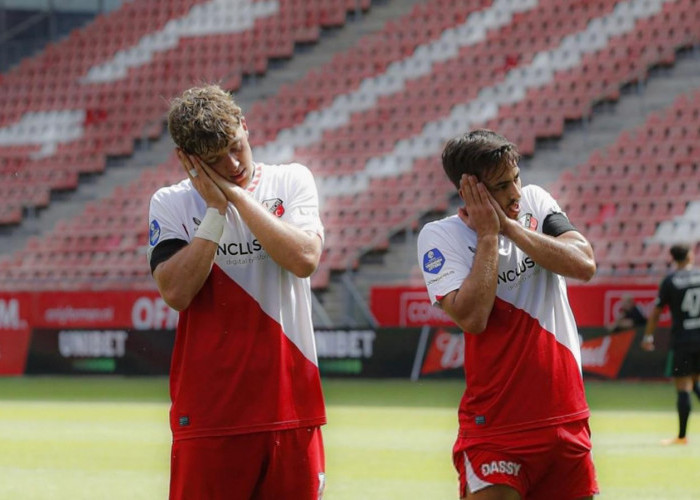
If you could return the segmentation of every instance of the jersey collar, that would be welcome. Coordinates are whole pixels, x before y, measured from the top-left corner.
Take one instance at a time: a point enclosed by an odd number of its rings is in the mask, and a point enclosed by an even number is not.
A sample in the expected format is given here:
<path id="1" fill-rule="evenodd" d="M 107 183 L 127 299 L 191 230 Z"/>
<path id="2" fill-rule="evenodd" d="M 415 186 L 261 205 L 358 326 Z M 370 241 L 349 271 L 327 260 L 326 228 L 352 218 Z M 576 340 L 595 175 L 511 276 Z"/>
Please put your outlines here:
<path id="1" fill-rule="evenodd" d="M 254 171 L 253 176 L 250 182 L 246 188 L 246 190 L 252 193 L 256 188 L 260 181 L 261 175 L 261 164 L 255 163 L 254 166 Z"/>

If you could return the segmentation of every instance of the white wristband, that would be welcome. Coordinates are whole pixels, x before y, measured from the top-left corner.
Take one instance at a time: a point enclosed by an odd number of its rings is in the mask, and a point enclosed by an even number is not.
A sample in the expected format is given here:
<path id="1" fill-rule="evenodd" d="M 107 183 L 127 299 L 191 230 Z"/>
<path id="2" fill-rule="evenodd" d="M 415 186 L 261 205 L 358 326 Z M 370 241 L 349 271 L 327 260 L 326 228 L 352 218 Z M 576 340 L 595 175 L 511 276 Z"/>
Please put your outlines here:
<path id="1" fill-rule="evenodd" d="M 649 334 L 645 334 L 643 337 L 643 342 L 646 343 L 653 343 L 654 339 L 654 336 Z"/>
<path id="2" fill-rule="evenodd" d="M 209 207 L 194 236 L 200 238 L 212 241 L 218 244 L 223 233 L 224 225 L 226 220 L 226 216 L 219 213 L 218 209 Z"/>

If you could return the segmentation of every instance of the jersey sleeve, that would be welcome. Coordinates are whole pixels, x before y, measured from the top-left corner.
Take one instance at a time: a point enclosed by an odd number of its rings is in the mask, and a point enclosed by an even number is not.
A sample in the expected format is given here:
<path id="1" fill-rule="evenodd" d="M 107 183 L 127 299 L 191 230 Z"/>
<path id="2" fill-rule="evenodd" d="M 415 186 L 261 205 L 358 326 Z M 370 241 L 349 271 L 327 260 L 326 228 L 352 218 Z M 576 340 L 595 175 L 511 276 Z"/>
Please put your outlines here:
<path id="1" fill-rule="evenodd" d="M 420 231 L 417 241 L 417 252 L 418 262 L 432 304 L 437 305 L 449 293 L 459 288 L 471 269 L 474 255 L 472 250 L 467 248 L 456 250 L 455 245 L 451 243 L 444 228 L 429 223 Z"/>
<path id="2" fill-rule="evenodd" d="M 306 166 L 299 164 L 293 164 L 289 166 L 295 172 L 290 181 L 293 183 L 290 192 L 292 193 L 285 214 L 285 219 L 292 224 L 304 230 L 315 232 L 323 239 L 324 237 L 324 229 L 320 218 L 319 205 L 319 199 L 315 181 L 311 172 Z"/>
<path id="3" fill-rule="evenodd" d="M 667 275 L 660 284 L 656 301 L 654 305 L 662 308 L 666 306 L 670 305 L 670 299 L 672 291 L 672 283 L 671 278 Z"/>
<path id="4" fill-rule="evenodd" d="M 539 186 L 533 185 L 528 185 L 528 192 L 530 199 L 530 203 L 539 219 L 543 221 L 549 216 L 553 214 L 565 214 L 555 199 L 551 195 L 549 192 Z"/>
<path id="5" fill-rule="evenodd" d="M 525 190 L 529 205 L 532 207 L 535 220 L 541 221 L 540 229 L 542 233 L 555 237 L 569 231 L 576 231 L 577 229 L 571 222 L 566 214 L 549 192 L 537 185 L 528 185 Z"/>
<path id="6" fill-rule="evenodd" d="M 172 209 L 172 196 L 168 196 L 166 193 L 167 188 L 162 188 L 152 196 L 149 207 L 149 243 L 147 253 L 149 265 L 151 260 L 153 249 L 161 242 L 174 239 L 190 242 L 191 238 L 187 232 L 182 221 L 178 219 L 176 211 Z"/>

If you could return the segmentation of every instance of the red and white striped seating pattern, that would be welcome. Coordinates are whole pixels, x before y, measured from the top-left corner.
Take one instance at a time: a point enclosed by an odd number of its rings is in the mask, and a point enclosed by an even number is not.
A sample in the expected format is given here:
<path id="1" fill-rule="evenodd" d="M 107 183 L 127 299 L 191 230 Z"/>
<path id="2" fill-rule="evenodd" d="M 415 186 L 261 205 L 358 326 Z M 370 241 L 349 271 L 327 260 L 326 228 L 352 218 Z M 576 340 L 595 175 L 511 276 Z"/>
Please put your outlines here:
<path id="1" fill-rule="evenodd" d="M 454 189 L 445 179 L 438 161 L 442 142 L 468 127 L 483 126 L 505 133 L 526 154 L 535 153 L 535 139 L 562 135 L 564 120 L 587 117 L 596 101 L 618 98 L 621 86 L 645 77 L 650 66 L 673 63 L 676 50 L 700 42 L 700 0 L 597 0 L 588 2 L 493 0 L 428 0 L 301 79 L 246 111 L 253 145 L 273 158 L 277 153 L 309 165 L 319 181 L 327 238 L 321 268 L 311 281 L 315 287 L 326 287 L 330 271 L 356 268 L 364 251 L 387 248 L 391 232 L 417 225 L 422 214 L 445 209 Z M 170 20 L 183 17 L 197 1 L 128 3 L 2 77 L 0 90 L 12 96 L 12 104 L 0 104 L 0 127 L 10 127 L 31 112 L 40 113 L 76 108 L 84 110 L 82 138 L 53 144 L 5 144 L 0 130 L 0 194 L 6 200 L 0 213 L 3 222 L 21 222 L 21 205 L 50 206 L 49 189 L 75 189 L 81 172 L 101 172 L 107 154 L 132 154 L 134 137 L 159 137 L 167 98 L 202 80 L 219 79 L 234 91 L 246 72 L 264 73 L 268 57 L 293 57 L 293 42 L 316 40 L 321 26 L 341 25 L 355 1 L 279 1 L 277 15 L 257 19 L 253 28 L 241 32 L 181 38 L 174 49 L 160 51 L 113 82 L 80 83 L 92 67 L 137 44 L 151 31 L 164 31 Z M 699 199 L 697 152 L 691 157 L 698 133 L 697 92 L 660 115 L 654 115 L 641 131 L 620 135 L 614 148 L 595 154 L 549 187 L 577 225 L 590 235 L 600 264 L 600 279 L 613 275 L 640 276 L 665 270 L 665 244 L 653 236 L 661 223 L 683 215 L 687 203 Z M 145 259 L 147 201 L 154 190 L 182 178 L 176 161 L 172 156 L 108 198 L 89 204 L 82 215 L 56 226 L 50 234 L 32 239 L 26 248 L 0 260 L 0 288 L 38 288 L 153 287 Z M 657 167 L 659 154 L 675 175 L 689 175 L 687 182 L 639 180 Z M 474 32 L 470 26 L 485 24 L 493 29 Z M 678 132 L 678 113 L 688 121 Z"/>

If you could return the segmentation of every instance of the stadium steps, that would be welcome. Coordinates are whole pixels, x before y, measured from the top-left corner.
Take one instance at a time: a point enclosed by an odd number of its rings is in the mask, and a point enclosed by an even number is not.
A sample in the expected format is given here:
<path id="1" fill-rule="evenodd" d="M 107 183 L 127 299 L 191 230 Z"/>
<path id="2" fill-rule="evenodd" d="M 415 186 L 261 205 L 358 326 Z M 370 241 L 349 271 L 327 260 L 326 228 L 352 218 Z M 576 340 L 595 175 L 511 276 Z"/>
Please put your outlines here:
<path id="1" fill-rule="evenodd" d="M 677 96 L 700 85 L 700 46 L 694 49 L 679 51 L 674 65 L 669 67 L 658 67 L 651 69 L 646 81 L 630 84 L 621 90 L 621 99 L 617 101 L 608 101 L 600 103 L 594 108 L 593 113 L 588 119 L 568 123 L 561 139 L 538 141 L 536 154 L 530 158 L 525 158 L 521 165 L 525 182 L 539 184 L 545 186 L 556 179 L 564 169 L 573 167 L 587 160 L 592 151 L 603 148 L 612 143 L 623 130 L 627 130 L 644 123 L 648 115 L 670 105 Z"/>
<path id="2" fill-rule="evenodd" d="M 51 201 L 49 210 L 34 210 L 17 226 L 0 226 L 0 254 L 9 254 L 24 247 L 30 237 L 39 235 L 50 230 L 59 220 L 72 218 L 82 212 L 86 203 L 109 195 L 116 186 L 125 186 L 140 174 L 143 169 L 158 165 L 172 150 L 173 144 L 166 130 L 156 141 L 143 140 L 136 146 L 134 155 L 122 158 L 108 158 L 107 167 L 102 174 L 82 175 L 77 190 L 63 193 L 55 192 L 51 194 Z M 265 74 L 246 77 L 236 92 L 236 100 L 246 112 L 255 101 L 276 93 L 281 85 L 294 81 L 303 76 L 312 68 L 331 60 L 334 54 L 351 46 L 361 37 L 381 29 L 386 22 L 401 16 L 410 11 L 415 4 L 426 0 L 373 0 L 367 12 L 348 14 L 346 23 L 340 27 L 323 29 L 317 43 L 296 45 L 293 58 L 271 61 Z M 147 217 L 144 213 L 144 225 Z"/>
<path id="3" fill-rule="evenodd" d="M 269 65 L 269 71 L 262 77 L 252 75 L 244 79 L 242 87 L 236 93 L 236 99 L 244 111 L 251 109 L 255 102 L 276 95 L 282 85 L 289 84 L 304 76 L 312 69 L 331 61 L 334 55 L 354 46 L 361 37 L 381 30 L 386 22 L 398 18 L 410 12 L 414 5 L 426 0 L 373 0 L 369 11 L 359 14 L 349 14 L 345 25 L 339 28 L 324 30 L 318 43 L 300 45 L 296 47 L 294 59 L 274 61 Z"/>
<path id="4" fill-rule="evenodd" d="M 621 89 L 620 100 L 602 102 L 593 107 L 591 115 L 585 119 L 566 123 L 563 136 L 557 139 L 538 140 L 533 157 L 522 158 L 521 166 L 524 183 L 546 186 L 558 178 L 564 170 L 571 169 L 587 160 L 592 151 L 603 148 L 615 142 L 620 132 L 642 125 L 650 114 L 670 105 L 677 96 L 700 85 L 700 46 L 693 49 L 678 51 L 674 66 L 662 66 L 651 69 L 646 80 L 629 85 Z M 369 304 L 371 288 L 376 285 L 422 285 L 417 268 L 415 250 L 417 229 L 399 233 L 391 237 L 391 243 L 386 252 L 372 252 L 362 257 L 357 270 L 333 274 L 327 289 L 317 294 L 331 320 L 344 325 L 363 326 L 367 324 L 361 307 L 354 303 L 346 285 L 349 277 L 355 292 Z M 427 214 L 419 225 L 455 212 L 460 201 L 455 196 L 449 210 L 443 213 Z"/>

